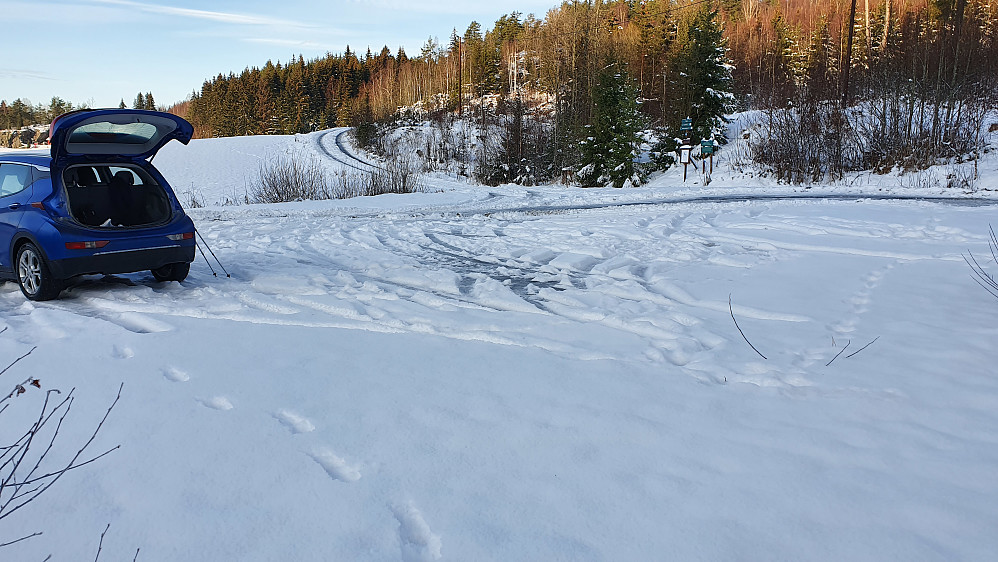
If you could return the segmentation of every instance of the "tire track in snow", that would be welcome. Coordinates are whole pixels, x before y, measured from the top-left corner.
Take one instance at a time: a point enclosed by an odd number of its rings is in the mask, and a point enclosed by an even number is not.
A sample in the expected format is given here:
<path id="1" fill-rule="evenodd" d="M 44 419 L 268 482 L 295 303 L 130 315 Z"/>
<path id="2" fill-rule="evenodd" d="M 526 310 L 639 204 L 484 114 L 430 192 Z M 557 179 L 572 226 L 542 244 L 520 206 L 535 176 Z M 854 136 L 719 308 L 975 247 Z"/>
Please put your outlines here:
<path id="1" fill-rule="evenodd" d="M 375 166 L 357 157 L 346 151 L 343 147 L 343 142 L 340 137 L 348 131 L 346 130 L 333 129 L 324 132 L 315 137 L 315 145 L 321 154 L 327 158 L 349 168 L 363 172 L 369 172 L 375 170 Z M 335 152 L 329 149 L 325 140 L 329 135 L 335 133 L 333 143 L 336 148 Z"/>

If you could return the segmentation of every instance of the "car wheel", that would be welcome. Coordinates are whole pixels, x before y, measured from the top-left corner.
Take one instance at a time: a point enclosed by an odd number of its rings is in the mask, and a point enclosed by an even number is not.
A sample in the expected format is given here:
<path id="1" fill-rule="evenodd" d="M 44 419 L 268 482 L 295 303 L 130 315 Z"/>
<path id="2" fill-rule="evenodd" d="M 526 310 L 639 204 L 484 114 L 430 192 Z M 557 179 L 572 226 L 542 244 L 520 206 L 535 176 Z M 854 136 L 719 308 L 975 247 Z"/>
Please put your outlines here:
<path id="1" fill-rule="evenodd" d="M 168 281 L 175 281 L 180 282 L 185 280 L 190 270 L 190 263 L 183 262 L 179 263 L 168 264 L 159 268 L 151 270 L 151 272 L 157 281 L 163 282 Z"/>
<path id="2" fill-rule="evenodd" d="M 53 277 L 46 261 L 42 254 L 34 244 L 26 243 L 18 249 L 16 261 L 17 280 L 22 292 L 28 299 L 38 301 L 50 300 L 56 298 L 62 290 L 62 281 Z"/>

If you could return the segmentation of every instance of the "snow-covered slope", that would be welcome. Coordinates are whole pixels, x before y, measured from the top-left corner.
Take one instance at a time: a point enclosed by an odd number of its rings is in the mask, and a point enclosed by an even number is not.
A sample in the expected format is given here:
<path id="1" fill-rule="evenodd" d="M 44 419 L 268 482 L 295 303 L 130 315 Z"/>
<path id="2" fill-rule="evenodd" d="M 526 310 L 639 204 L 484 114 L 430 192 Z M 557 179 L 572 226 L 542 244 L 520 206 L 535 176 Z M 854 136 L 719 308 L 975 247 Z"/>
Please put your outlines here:
<path id="1" fill-rule="evenodd" d="M 33 373 L 45 388 L 76 389 L 77 401 L 57 444 L 63 462 L 86 439 L 124 381 L 123 396 L 103 427 L 95 451 L 122 445 L 107 457 L 69 473 L 36 502 L 0 523 L 0 543 L 40 530 L 45 534 L 0 550 L 0 559 L 22 560 L 92 558 L 107 523 L 101 559 L 178 560 L 884 560 L 987 560 L 998 550 L 998 379 L 995 374 L 998 302 L 975 283 L 961 253 L 989 256 L 986 232 L 997 207 L 978 201 L 771 200 L 681 201 L 685 188 L 662 179 L 652 187 L 622 190 L 466 186 L 437 178 L 428 193 L 327 202 L 209 207 L 190 211 L 231 278 L 216 277 L 198 260 L 185 284 L 158 284 L 147 274 L 82 279 L 56 302 L 29 304 L 11 282 L 0 290 L 0 356 L 10 360 L 37 349 L 0 378 L 8 388 Z M 198 141 L 159 156 L 155 162 L 176 185 L 200 184 L 207 202 L 222 201 L 253 163 L 316 137 Z M 0 436 L 8 436 L 36 415 L 43 393 L 31 388 L 3 413 Z M 786 193 L 793 188 L 756 186 L 751 193 Z"/>

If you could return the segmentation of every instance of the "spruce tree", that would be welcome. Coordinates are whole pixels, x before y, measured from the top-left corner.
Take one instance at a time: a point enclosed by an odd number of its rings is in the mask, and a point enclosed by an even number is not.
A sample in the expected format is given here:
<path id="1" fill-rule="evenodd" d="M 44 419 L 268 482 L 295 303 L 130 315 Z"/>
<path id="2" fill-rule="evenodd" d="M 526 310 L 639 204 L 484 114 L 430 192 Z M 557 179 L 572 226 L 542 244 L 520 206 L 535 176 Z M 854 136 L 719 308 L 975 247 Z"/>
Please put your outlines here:
<path id="1" fill-rule="evenodd" d="M 142 107 L 147 110 L 154 111 L 156 110 L 156 105 L 152 94 L 153 93 L 149 92 L 145 94 L 144 106 Z"/>
<path id="2" fill-rule="evenodd" d="M 122 98 L 119 104 L 119 109 L 123 109 L 127 108 L 127 106 Z"/>
<path id="3" fill-rule="evenodd" d="M 693 121 L 692 139 L 695 143 L 702 139 L 715 139 L 722 144 L 726 143 L 726 115 L 734 110 L 735 101 L 731 74 L 732 66 L 727 56 L 727 44 L 716 9 L 705 8 L 698 11 L 680 26 L 679 35 L 674 45 L 675 50 L 672 60 L 672 84 L 678 99 L 677 108 L 681 114 L 675 116 L 674 120 L 689 116 Z"/>
<path id="4" fill-rule="evenodd" d="M 145 105 L 145 100 L 144 96 L 141 92 L 137 94 L 132 106 L 132 109 L 144 109 Z"/>
<path id="5" fill-rule="evenodd" d="M 581 186 L 590 187 L 612 185 L 619 188 L 628 185 L 638 185 L 644 180 L 642 172 L 634 163 L 641 140 L 639 133 L 644 127 L 644 119 L 639 111 L 637 90 L 624 72 L 615 65 L 611 65 L 600 73 L 592 93 L 594 106 L 592 122 L 584 127 L 580 144 L 582 155 L 581 167 L 576 174 Z"/>

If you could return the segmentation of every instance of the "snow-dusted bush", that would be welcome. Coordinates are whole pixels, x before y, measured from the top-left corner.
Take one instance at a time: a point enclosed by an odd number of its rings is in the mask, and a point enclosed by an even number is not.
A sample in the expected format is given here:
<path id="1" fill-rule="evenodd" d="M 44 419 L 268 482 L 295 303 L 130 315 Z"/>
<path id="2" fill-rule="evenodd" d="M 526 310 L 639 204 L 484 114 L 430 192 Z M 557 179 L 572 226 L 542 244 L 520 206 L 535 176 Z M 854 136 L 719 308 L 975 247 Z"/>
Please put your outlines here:
<path id="1" fill-rule="evenodd" d="M 817 182 L 828 176 L 836 176 L 845 170 L 862 169 L 862 154 L 845 114 L 832 102 L 807 103 L 806 105 L 766 111 L 755 128 L 756 132 L 749 141 L 753 161 L 769 169 L 778 180 L 797 184 Z"/>
<path id="2" fill-rule="evenodd" d="M 316 156 L 300 150 L 290 154 L 283 154 L 273 159 L 264 161 L 261 165 L 259 175 L 259 182 L 250 195 L 254 203 L 275 203 L 308 200 L 320 200 L 334 198 L 333 181 Z"/>
<path id="3" fill-rule="evenodd" d="M 267 161 L 261 165 L 259 182 L 252 192 L 251 199 L 253 203 L 275 203 L 314 200 L 342 199 L 391 193 L 410 193 L 423 191 L 425 187 L 419 169 L 420 165 L 413 153 L 400 150 L 390 154 L 383 164 L 368 171 L 349 171 L 329 172 L 315 155 L 302 151 L 282 155 Z"/>
<path id="4" fill-rule="evenodd" d="M 420 164 L 415 154 L 409 151 L 391 150 L 381 167 L 370 172 L 368 186 L 365 195 L 375 195 L 391 193 L 399 194 L 421 192 L 425 191 L 425 186 L 420 169 Z"/>
<path id="5" fill-rule="evenodd" d="M 867 170 L 883 174 L 895 169 L 905 172 L 914 172 L 941 164 L 975 161 L 987 145 L 985 122 L 995 103 L 987 96 L 972 96 L 953 104 L 926 100 L 912 95 L 892 98 L 865 100 L 842 111 L 838 101 L 818 101 L 801 96 L 789 107 L 766 110 L 756 124 L 750 145 L 753 161 L 769 169 L 780 180 L 792 183 L 805 183 L 840 177 L 843 172 Z M 969 176 L 965 168 L 958 168 L 945 183 L 947 187 L 973 189 L 976 179 L 976 171 Z"/>

